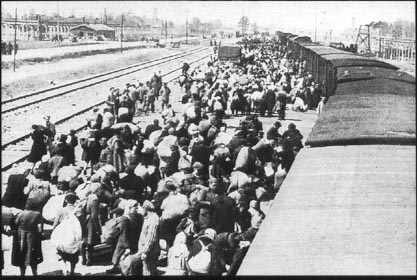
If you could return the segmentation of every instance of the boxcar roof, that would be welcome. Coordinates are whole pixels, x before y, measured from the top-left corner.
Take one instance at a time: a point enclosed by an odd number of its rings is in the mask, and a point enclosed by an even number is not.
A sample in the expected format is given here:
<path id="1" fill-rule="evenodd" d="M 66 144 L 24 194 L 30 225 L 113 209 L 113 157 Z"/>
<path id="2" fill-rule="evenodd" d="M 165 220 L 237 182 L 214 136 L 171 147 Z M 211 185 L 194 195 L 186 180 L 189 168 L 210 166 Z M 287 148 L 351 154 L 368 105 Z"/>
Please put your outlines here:
<path id="1" fill-rule="evenodd" d="M 379 67 L 397 70 L 398 69 L 400 69 L 398 67 L 393 65 L 376 59 L 363 57 L 358 55 L 346 53 L 343 54 L 325 54 L 324 53 L 323 58 L 331 62 L 335 67 L 358 66 L 362 66 Z"/>
<path id="2" fill-rule="evenodd" d="M 301 150 L 272 204 L 239 270 L 238 275 L 386 275 L 416 275 L 416 169 L 415 146 L 375 146 L 358 146 L 307 148 Z"/>
<path id="3" fill-rule="evenodd" d="M 335 95 L 330 97 L 322 112 L 314 126 L 306 142 L 306 145 L 315 146 L 353 145 L 354 144 L 392 144 L 415 145 L 416 141 L 416 125 L 415 108 L 416 104 L 415 95 L 415 86 L 408 84 L 392 81 L 381 80 L 376 80 L 352 82 L 339 84 Z M 399 92 L 390 92 L 390 90 L 404 90 L 404 85 L 411 91 L 407 94 L 399 94 Z M 369 87 L 369 81 L 375 86 Z"/>
<path id="4" fill-rule="evenodd" d="M 352 53 L 351 53 L 341 50 L 334 48 L 321 45 L 307 45 L 309 46 L 305 46 L 305 48 L 310 50 L 315 53 L 319 55 L 328 54 L 344 54 L 352 56 L 356 55 Z"/>
<path id="5" fill-rule="evenodd" d="M 363 67 L 361 66 L 357 67 L 353 67 L 350 66 L 346 67 L 339 67 L 337 70 L 337 75 L 338 81 L 349 80 L 362 77 L 365 78 L 383 78 L 391 80 L 407 82 L 408 83 L 415 84 L 416 80 L 414 76 L 402 71 L 384 68 L 378 67 Z"/>

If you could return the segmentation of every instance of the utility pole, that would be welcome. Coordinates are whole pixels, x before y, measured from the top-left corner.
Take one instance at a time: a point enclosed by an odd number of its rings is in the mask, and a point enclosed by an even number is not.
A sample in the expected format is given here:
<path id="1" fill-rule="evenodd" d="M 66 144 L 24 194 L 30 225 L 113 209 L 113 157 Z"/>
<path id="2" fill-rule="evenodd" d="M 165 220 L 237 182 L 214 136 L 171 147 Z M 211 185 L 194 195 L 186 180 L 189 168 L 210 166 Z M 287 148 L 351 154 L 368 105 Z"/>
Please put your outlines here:
<path id="1" fill-rule="evenodd" d="M 188 44 L 188 10 L 186 10 L 186 44 Z"/>
<path id="2" fill-rule="evenodd" d="M 120 50 L 122 54 L 122 49 L 123 33 L 123 24 L 124 18 L 122 13 L 121 20 L 121 29 L 120 44 L 121 42 L 120 49 Z"/>
<path id="3" fill-rule="evenodd" d="M 105 25 L 107 25 L 107 21 L 106 8 L 104 8 L 104 19 Z"/>
<path id="4" fill-rule="evenodd" d="M 317 29 L 317 14 L 315 17 L 315 24 L 314 39 L 314 43 L 318 42 L 316 41 Z"/>
<path id="5" fill-rule="evenodd" d="M 15 66 L 16 62 L 15 64 L 16 52 L 16 44 L 17 28 L 17 7 L 15 10 L 15 17 L 14 34 L 14 46 L 13 50 L 14 54 L 13 52 L 14 57 L 13 62 L 13 70 L 15 73 Z"/>
<path id="6" fill-rule="evenodd" d="M 165 20 L 165 44 L 167 44 L 167 32 L 168 34 L 167 29 L 167 20 Z"/>

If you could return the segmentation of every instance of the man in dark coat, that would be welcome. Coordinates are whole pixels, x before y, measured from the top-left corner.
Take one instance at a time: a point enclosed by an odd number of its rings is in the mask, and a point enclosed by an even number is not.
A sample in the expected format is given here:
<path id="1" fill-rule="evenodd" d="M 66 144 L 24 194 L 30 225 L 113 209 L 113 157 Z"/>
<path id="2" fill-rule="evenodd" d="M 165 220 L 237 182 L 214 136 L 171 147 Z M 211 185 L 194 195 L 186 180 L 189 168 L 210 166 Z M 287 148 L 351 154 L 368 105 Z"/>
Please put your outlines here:
<path id="1" fill-rule="evenodd" d="M 20 209 L 24 209 L 26 203 L 27 195 L 24 194 L 23 190 L 27 185 L 29 181 L 27 178 L 30 172 L 30 168 L 22 174 L 13 174 L 9 176 L 6 190 L 2 199 L 2 205 L 8 207 L 12 207 Z"/>
<path id="2" fill-rule="evenodd" d="M 287 93 L 284 91 L 279 91 L 278 94 L 277 101 L 279 102 L 278 117 L 280 120 L 284 120 L 285 118 L 285 114 L 287 99 Z"/>
<path id="3" fill-rule="evenodd" d="M 185 61 L 182 67 L 182 74 L 185 75 L 186 75 L 190 67 L 191 66 L 187 63 Z"/>
<path id="4" fill-rule="evenodd" d="M 132 166 L 127 166 L 126 171 L 127 175 L 121 179 L 120 180 L 117 185 L 118 188 L 125 190 L 124 194 L 124 198 L 127 199 L 133 199 L 141 202 L 144 201 L 144 190 L 146 186 L 145 185 L 141 177 L 138 176 L 134 174 L 134 167 Z"/>
<path id="5" fill-rule="evenodd" d="M 144 137 L 147 139 L 148 139 L 151 133 L 158 130 L 161 130 L 162 128 L 163 127 L 159 126 L 159 121 L 158 119 L 154 119 L 153 124 L 149 124 L 146 128 L 144 133 Z"/>
<path id="6" fill-rule="evenodd" d="M 124 215 L 118 218 L 118 221 L 116 226 L 118 231 L 118 238 L 115 250 L 112 259 L 113 267 L 105 272 L 110 273 L 117 273 L 121 270 L 117 267 L 122 257 L 130 254 L 134 254 L 137 252 L 140 233 L 142 228 L 143 220 L 142 216 L 137 213 L 138 207 L 138 203 L 134 200 L 128 200 L 124 208 Z"/>
<path id="7" fill-rule="evenodd" d="M 267 116 L 270 117 L 271 117 L 273 112 L 273 108 L 276 102 L 276 97 L 274 92 L 272 89 L 268 89 L 265 96 L 265 99 L 267 111 Z"/>
<path id="8" fill-rule="evenodd" d="M 33 144 L 29 155 L 27 161 L 35 164 L 37 161 L 41 160 L 42 156 L 46 154 L 47 152 L 47 148 L 45 143 L 44 138 L 46 134 L 45 130 L 41 129 L 41 127 L 37 125 L 33 125 L 31 129 L 34 129 L 32 133 Z"/>
<path id="9" fill-rule="evenodd" d="M 225 188 L 223 184 L 217 184 L 213 186 L 213 191 L 216 195 L 211 203 L 211 212 L 210 227 L 214 229 L 217 233 L 226 232 L 234 232 L 234 226 L 236 219 L 236 208 L 234 200 L 226 195 Z"/>

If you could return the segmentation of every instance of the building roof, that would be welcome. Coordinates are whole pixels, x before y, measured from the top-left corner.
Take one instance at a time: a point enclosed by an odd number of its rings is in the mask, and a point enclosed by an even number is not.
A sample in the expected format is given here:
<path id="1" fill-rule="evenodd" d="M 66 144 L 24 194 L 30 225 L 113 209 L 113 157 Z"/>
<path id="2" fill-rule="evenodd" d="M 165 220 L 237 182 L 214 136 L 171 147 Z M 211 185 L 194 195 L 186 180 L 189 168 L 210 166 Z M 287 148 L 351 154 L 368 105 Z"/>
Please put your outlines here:
<path id="1" fill-rule="evenodd" d="M 70 31 L 81 28 L 83 27 L 88 28 L 95 31 L 114 31 L 114 29 L 106 25 L 102 24 L 80 24 L 82 25 L 78 25 L 72 28 Z"/>
<path id="2" fill-rule="evenodd" d="M 237 275 L 411 275 L 416 274 L 416 167 L 415 146 L 390 146 L 374 145 L 372 146 L 357 146 L 310 148 L 305 148 L 300 151 L 265 218 L 240 267 Z"/>

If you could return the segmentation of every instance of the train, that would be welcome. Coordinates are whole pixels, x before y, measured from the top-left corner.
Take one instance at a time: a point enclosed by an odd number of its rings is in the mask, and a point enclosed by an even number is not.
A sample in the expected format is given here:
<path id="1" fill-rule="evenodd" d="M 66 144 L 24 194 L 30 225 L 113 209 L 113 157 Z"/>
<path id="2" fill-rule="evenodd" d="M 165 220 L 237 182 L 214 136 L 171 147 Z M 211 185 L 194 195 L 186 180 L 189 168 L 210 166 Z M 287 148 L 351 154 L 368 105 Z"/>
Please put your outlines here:
<path id="1" fill-rule="evenodd" d="M 241 63 L 242 54 L 241 47 L 237 46 L 221 46 L 219 47 L 218 48 L 218 60 L 223 62 L 227 61 L 232 62 L 237 64 Z"/>
<path id="2" fill-rule="evenodd" d="M 415 78 L 388 63 L 313 43 L 306 38 L 280 32 L 277 38 L 286 44 L 294 59 L 304 60 L 313 76 L 324 85 L 328 100 L 297 157 L 266 215 L 265 219 L 238 271 L 238 275 L 416 275 L 416 115 Z"/>

